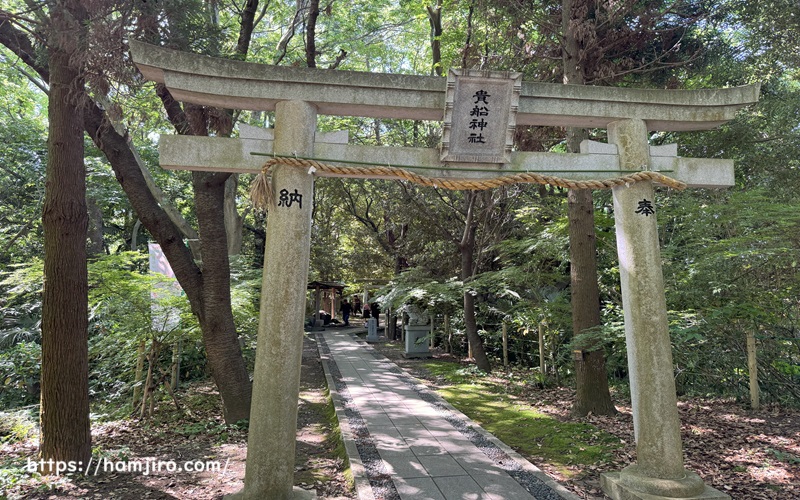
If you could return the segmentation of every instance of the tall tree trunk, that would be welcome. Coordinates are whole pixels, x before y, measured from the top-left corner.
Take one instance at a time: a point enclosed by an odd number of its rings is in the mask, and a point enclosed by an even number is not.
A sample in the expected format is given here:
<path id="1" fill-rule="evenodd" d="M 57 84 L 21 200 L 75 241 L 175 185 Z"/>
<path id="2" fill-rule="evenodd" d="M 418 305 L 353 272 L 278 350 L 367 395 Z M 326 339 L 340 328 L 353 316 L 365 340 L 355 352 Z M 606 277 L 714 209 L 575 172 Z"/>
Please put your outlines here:
<path id="1" fill-rule="evenodd" d="M 233 317 L 230 294 L 230 265 L 228 251 L 228 237 L 225 221 L 225 186 L 230 174 L 194 172 L 192 176 L 202 258 L 202 270 L 192 309 L 197 316 L 202 330 L 203 341 L 212 375 L 222 398 L 225 422 L 232 423 L 249 418 L 252 386 L 242 354 Z M 167 88 L 160 85 L 157 90 L 171 122 L 179 134 L 209 135 L 209 110 L 205 107 L 188 104 L 184 107 L 176 102 Z M 247 47 L 237 46 L 237 50 L 246 50 L 238 56 L 245 58 Z M 224 136 L 231 131 L 218 131 Z M 255 8 L 255 4 L 248 4 L 248 8 Z"/>
<path id="2" fill-rule="evenodd" d="M 235 54 L 244 60 L 249 49 L 250 44 L 255 23 L 255 19 L 258 7 L 258 0 L 246 0 L 244 8 L 241 14 L 241 20 L 238 40 L 235 50 Z"/>
<path id="3" fill-rule="evenodd" d="M 199 318 L 202 328 L 204 344 L 212 374 L 224 403 L 225 420 L 230 423 L 249 418 L 251 385 L 249 375 L 244 364 L 232 313 L 230 287 L 230 270 L 224 216 L 224 193 L 227 174 L 199 172 L 193 172 L 195 204 L 200 230 L 203 260 L 202 310 Z"/>
<path id="4" fill-rule="evenodd" d="M 428 17 L 431 28 L 431 36 L 432 66 L 431 73 L 440 76 L 444 75 L 441 62 L 441 37 L 443 33 L 441 18 L 441 13 L 442 5 L 441 0 L 437 0 L 436 7 L 427 6 Z"/>
<path id="5" fill-rule="evenodd" d="M 459 246 L 461 257 L 461 276 L 465 286 L 464 297 L 463 295 L 465 327 L 468 341 L 478 368 L 488 373 L 491 371 L 491 365 L 486 355 L 482 341 L 478 333 L 475 312 L 475 296 L 466 289 L 468 283 L 474 275 L 474 255 L 477 225 L 474 214 L 477 201 L 478 193 L 474 191 L 467 191 L 465 201 L 467 214 L 463 236 Z"/>
<path id="6" fill-rule="evenodd" d="M 88 224 L 83 141 L 83 125 L 79 108 L 83 103 L 83 83 L 78 70 L 70 66 L 70 55 L 64 48 L 68 35 L 79 23 L 68 10 L 70 5 L 60 2 L 52 2 L 51 13 L 54 31 L 49 40 L 53 47 L 49 57 L 50 91 L 48 110 L 49 129 L 45 200 L 43 210 L 44 248 L 44 284 L 41 327 L 42 333 L 41 403 L 40 420 L 41 425 L 40 450 L 42 459 L 88 463 L 91 453 L 88 382 L 88 314 L 87 237 Z M 52 465 L 45 464 L 43 472 L 54 473 Z"/>
<path id="7" fill-rule="evenodd" d="M 591 190 L 570 189 L 568 193 L 568 211 L 571 275 L 571 301 L 573 325 L 573 334 L 577 335 L 600 324 L 600 305 L 596 258 L 596 240 L 594 222 L 594 209 Z M 576 400 L 572 410 L 575 415 L 584 416 L 589 413 L 609 415 L 617 412 L 611 401 L 603 351 L 589 343 L 584 350 L 574 351 L 576 378 Z M 564 36 L 563 57 L 564 84 L 584 85 L 585 79 L 578 35 L 584 19 L 577 17 L 576 7 L 583 0 L 562 0 L 562 24 Z M 568 152 L 580 153 L 580 142 L 588 136 L 585 130 L 571 128 L 567 130 Z"/>
<path id="8" fill-rule="evenodd" d="M 571 297 L 573 331 L 576 335 L 600 324 L 600 308 L 596 261 L 596 248 L 592 196 L 592 190 L 571 189 L 568 193 L 570 254 L 571 270 Z M 576 398 L 573 408 L 573 413 L 582 417 L 589 413 L 605 415 L 612 415 L 617 412 L 610 398 L 605 362 L 604 352 L 593 343 L 588 343 L 574 353 L 576 376 Z"/>

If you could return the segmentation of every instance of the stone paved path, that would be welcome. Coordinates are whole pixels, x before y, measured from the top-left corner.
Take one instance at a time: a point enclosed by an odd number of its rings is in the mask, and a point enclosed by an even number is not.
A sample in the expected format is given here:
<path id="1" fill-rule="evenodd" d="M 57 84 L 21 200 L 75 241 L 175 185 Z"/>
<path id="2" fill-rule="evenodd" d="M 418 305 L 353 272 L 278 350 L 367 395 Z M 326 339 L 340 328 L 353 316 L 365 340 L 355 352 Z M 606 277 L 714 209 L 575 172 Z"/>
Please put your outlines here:
<path id="1" fill-rule="evenodd" d="M 354 475 L 360 500 L 452 500 L 554 500 L 578 498 L 423 386 L 404 371 L 346 330 L 319 332 L 316 336 Z"/>

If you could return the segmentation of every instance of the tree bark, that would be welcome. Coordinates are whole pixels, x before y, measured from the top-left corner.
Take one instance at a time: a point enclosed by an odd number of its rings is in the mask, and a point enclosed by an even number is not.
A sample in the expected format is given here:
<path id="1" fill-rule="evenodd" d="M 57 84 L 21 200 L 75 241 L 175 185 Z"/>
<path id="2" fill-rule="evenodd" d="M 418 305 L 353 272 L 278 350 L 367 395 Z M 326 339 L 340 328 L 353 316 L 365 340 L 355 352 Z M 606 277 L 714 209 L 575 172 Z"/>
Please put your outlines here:
<path id="1" fill-rule="evenodd" d="M 568 194 L 568 215 L 569 225 L 571 300 L 573 327 L 573 334 L 577 335 L 600 324 L 600 305 L 596 257 L 596 239 L 594 223 L 594 208 L 591 190 L 569 189 Z M 576 400 L 572 410 L 575 415 L 584 416 L 589 413 L 609 415 L 617 412 L 611 401 L 603 351 L 590 344 L 586 350 L 575 350 L 574 355 L 576 375 Z M 583 19 L 577 16 L 576 5 L 581 0 L 562 0 L 562 24 L 564 35 L 564 45 L 562 49 L 564 84 L 584 84 L 584 62 L 581 56 L 581 43 L 578 36 Z M 571 128 L 566 131 L 568 152 L 580 153 L 580 142 L 588 136 L 585 130 Z"/>
<path id="2" fill-rule="evenodd" d="M 431 28 L 431 39 L 432 61 L 432 66 L 431 73 L 439 76 L 443 75 L 441 60 L 441 37 L 443 33 L 441 18 L 441 8 L 442 10 L 441 0 L 438 0 L 435 7 L 427 6 L 428 17 Z"/>
<path id="3" fill-rule="evenodd" d="M 61 45 L 69 32 L 77 23 L 63 2 L 54 2 L 51 9 L 53 27 L 52 48 L 49 59 L 50 93 L 48 108 L 49 132 L 45 198 L 42 217 L 44 233 L 44 281 L 42 317 L 41 412 L 40 452 L 42 460 L 70 461 L 88 463 L 91 453 L 88 382 L 88 306 L 87 239 L 88 221 L 81 113 L 77 112 L 82 103 L 84 85 L 78 69 L 71 67 L 70 55 Z M 43 474 L 56 472 L 53 462 L 42 467 Z"/>
<path id="4" fill-rule="evenodd" d="M 575 335 L 601 324 L 600 315 L 599 289 L 597 280 L 596 247 L 592 195 L 592 190 L 572 189 L 568 191 L 571 277 L 571 298 L 573 331 Z M 576 398 L 573 408 L 573 413 L 582 417 L 589 413 L 607 415 L 616 414 L 616 409 L 611 401 L 605 365 L 605 356 L 603 351 L 592 344 L 587 344 L 584 349 L 574 351 L 576 378 Z"/>
<path id="5" fill-rule="evenodd" d="M 319 0 L 310 0 L 308 17 L 306 25 L 306 60 L 308 68 L 316 68 L 316 25 L 319 12 Z"/>
<path id="6" fill-rule="evenodd" d="M 252 33 L 255 25 L 255 19 L 258 7 L 258 0 L 247 0 L 241 15 L 241 20 L 238 40 L 234 53 L 244 60 L 249 49 L 250 42 L 252 37 Z"/>
<path id="7" fill-rule="evenodd" d="M 474 275 L 474 255 L 477 226 L 474 215 L 478 194 L 474 191 L 467 191 L 465 201 L 467 214 L 463 236 L 459 246 L 461 257 L 461 275 L 465 288 L 463 299 L 465 326 L 468 341 L 478 368 L 487 373 L 491 372 L 491 365 L 486 355 L 482 341 L 478 333 L 475 312 L 475 296 L 466 289 L 468 283 Z"/>
<path id="8" fill-rule="evenodd" d="M 100 109 L 93 106 L 86 109 L 86 129 L 97 145 L 106 155 L 120 183 L 143 224 L 162 247 L 182 288 L 187 294 L 193 313 L 198 317 L 211 370 L 223 401 L 226 422 L 231 423 L 248 418 L 251 385 L 241 353 L 230 306 L 230 288 L 226 238 L 223 219 L 224 179 L 213 174 L 193 174 L 201 180 L 195 181 L 195 194 L 204 252 L 203 272 L 196 265 L 189 249 L 183 242 L 183 234 L 160 207 L 147 185 L 134 155 L 123 136 L 119 135 Z M 228 306 L 218 303 L 226 297 Z M 215 222 L 206 221 L 205 216 L 210 216 Z M 200 205 L 213 208 L 203 210 Z M 202 193 L 207 188 L 212 192 Z"/>
<path id="9" fill-rule="evenodd" d="M 242 354 L 233 318 L 230 296 L 230 264 L 228 254 L 228 238 L 225 221 L 225 185 L 231 174 L 223 173 L 193 172 L 192 176 L 203 264 L 200 283 L 195 295 L 196 304 L 192 304 L 193 312 L 197 315 L 203 335 L 203 341 L 212 375 L 222 397 L 224 417 L 228 424 L 249 418 L 252 386 Z M 157 89 L 173 126 L 180 134 L 208 135 L 208 110 L 202 106 L 188 105 L 183 109 L 164 86 Z"/>
<path id="10" fill-rule="evenodd" d="M 203 261 L 202 314 L 198 316 L 202 329 L 204 345 L 212 375 L 223 399 L 225 419 L 229 423 L 249 418 L 251 385 L 250 378 L 245 366 L 233 318 L 230 288 L 230 267 L 224 218 L 224 196 L 227 174 L 200 172 L 193 172 L 193 180 L 195 199 L 195 208 L 200 228 Z"/>

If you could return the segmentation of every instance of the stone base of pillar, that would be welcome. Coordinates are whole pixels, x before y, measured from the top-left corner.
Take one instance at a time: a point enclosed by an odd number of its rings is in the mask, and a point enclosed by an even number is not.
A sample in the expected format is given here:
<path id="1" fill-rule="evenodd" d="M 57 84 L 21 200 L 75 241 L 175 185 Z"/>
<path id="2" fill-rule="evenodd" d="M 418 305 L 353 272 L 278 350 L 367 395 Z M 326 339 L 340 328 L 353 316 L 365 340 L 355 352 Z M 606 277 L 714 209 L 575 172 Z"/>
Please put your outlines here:
<path id="1" fill-rule="evenodd" d="M 263 493 L 249 493 L 244 490 L 233 494 L 223 496 L 223 500 L 262 500 L 266 498 Z M 318 498 L 315 491 L 304 490 L 300 487 L 294 486 L 289 500 L 317 500 Z"/>
<path id="2" fill-rule="evenodd" d="M 686 470 L 686 477 L 678 480 L 663 479 L 648 477 L 637 473 L 636 466 L 632 465 L 620 472 L 601 474 L 601 486 L 606 495 L 615 500 L 731 500 L 730 496 L 703 483 L 702 479 L 695 473 Z"/>

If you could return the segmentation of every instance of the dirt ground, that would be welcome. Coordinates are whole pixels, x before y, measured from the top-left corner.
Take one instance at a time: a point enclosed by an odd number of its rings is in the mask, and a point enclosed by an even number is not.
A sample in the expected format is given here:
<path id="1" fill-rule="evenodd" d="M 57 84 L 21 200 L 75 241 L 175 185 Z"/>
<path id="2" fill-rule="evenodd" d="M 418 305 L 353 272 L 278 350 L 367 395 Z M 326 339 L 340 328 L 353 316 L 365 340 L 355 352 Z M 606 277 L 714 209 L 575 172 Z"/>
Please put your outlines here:
<path id="1" fill-rule="evenodd" d="M 198 384 L 178 392 L 182 406 L 192 408 L 191 414 L 177 412 L 169 400 L 165 400 L 151 421 L 130 420 L 96 425 L 93 430 L 95 456 L 125 462 L 138 460 L 213 461 L 225 467 L 218 471 L 169 473 L 101 472 L 96 475 L 44 479 L 19 477 L 0 497 L 50 499 L 86 498 L 215 500 L 242 489 L 246 454 L 246 430 L 223 425 L 218 399 L 211 384 Z M 800 410 L 768 406 L 755 413 L 732 401 L 689 399 L 679 403 L 687 468 L 699 473 L 707 483 L 728 493 L 735 500 L 800 499 Z M 326 383 L 314 341 L 307 339 L 304 345 L 295 484 L 316 491 L 321 499 L 355 498 L 346 474 L 346 465 L 337 453 L 335 440 L 331 440 L 330 412 L 326 407 Z M 610 462 L 581 470 L 573 469 L 569 478 L 537 456 L 527 456 L 529 460 L 584 499 L 603 499 L 599 484 L 599 472 L 620 469 L 635 459 L 632 422 L 629 402 L 616 397 L 619 414 L 613 417 L 590 416 L 582 420 L 617 436 L 626 443 Z M 574 393 L 568 388 L 543 389 L 531 387 L 525 389 L 519 398 L 537 409 L 562 420 L 572 420 L 570 408 Z M 421 361 L 403 359 L 396 343 L 377 348 L 433 388 L 439 383 L 422 368 Z M 23 467 L 26 459 L 35 457 L 37 443 L 27 442 L 0 445 L 0 464 L 15 460 Z"/>
<path id="2" fill-rule="evenodd" d="M 169 400 L 164 400 L 150 421 L 129 420 L 102 424 L 93 426 L 93 460 L 105 458 L 116 463 L 133 463 L 152 464 L 159 460 L 181 463 L 188 461 L 209 462 L 220 469 L 202 472 L 105 472 L 101 468 L 98 473 L 74 477 L 21 479 L 0 493 L 0 498 L 53 499 L 165 499 L 218 500 L 224 495 L 237 492 L 243 487 L 246 453 L 246 430 L 223 424 L 218 396 L 210 383 L 194 385 L 177 393 L 183 407 L 191 408 L 191 414 L 179 414 Z M 295 484 L 305 489 L 314 489 L 321 499 L 354 499 L 354 492 L 345 474 L 346 464 L 336 452 L 336 443 L 329 439 L 332 434 L 327 405 L 327 385 L 315 343 L 306 337 L 303 354 L 295 471 Z M 37 445 L 35 441 L 0 445 L 0 464 L 15 459 L 23 468 L 28 458 L 35 460 Z"/>

